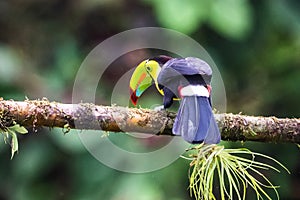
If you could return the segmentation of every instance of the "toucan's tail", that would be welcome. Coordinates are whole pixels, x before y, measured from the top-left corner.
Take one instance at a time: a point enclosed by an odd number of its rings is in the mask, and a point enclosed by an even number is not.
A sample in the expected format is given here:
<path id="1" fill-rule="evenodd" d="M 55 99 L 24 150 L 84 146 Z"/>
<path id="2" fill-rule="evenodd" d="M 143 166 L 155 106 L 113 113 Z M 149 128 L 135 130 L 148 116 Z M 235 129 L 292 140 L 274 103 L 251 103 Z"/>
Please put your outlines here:
<path id="1" fill-rule="evenodd" d="M 178 113 L 173 126 L 173 134 L 177 135 L 181 135 L 185 140 L 191 143 L 199 143 L 204 142 L 208 144 L 216 144 L 220 142 L 220 133 L 213 114 L 211 106 L 207 97 L 197 96 L 183 96 Z"/>

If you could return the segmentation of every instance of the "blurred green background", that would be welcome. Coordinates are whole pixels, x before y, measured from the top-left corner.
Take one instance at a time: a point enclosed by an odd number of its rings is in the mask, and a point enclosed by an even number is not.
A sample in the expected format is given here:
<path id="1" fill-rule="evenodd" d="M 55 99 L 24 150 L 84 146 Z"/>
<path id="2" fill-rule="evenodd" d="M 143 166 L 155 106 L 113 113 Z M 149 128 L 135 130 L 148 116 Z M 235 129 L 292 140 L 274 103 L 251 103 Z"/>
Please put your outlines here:
<path id="1" fill-rule="evenodd" d="M 0 0 L 0 95 L 5 99 L 24 100 L 26 95 L 29 99 L 46 97 L 51 101 L 71 103 L 73 82 L 82 61 L 91 50 L 102 41 L 120 32 L 137 27 L 156 26 L 174 29 L 190 36 L 201 44 L 209 53 L 216 63 L 222 75 L 225 84 L 227 97 L 227 111 L 235 113 L 241 112 L 245 114 L 284 117 L 299 117 L 300 111 L 299 101 L 300 97 L 300 2 L 296 0 L 268 0 L 264 1 L 246 0 L 220 0 L 210 1 L 190 0 L 186 1 L 174 0 L 127 0 Z M 190 199 L 188 191 L 188 174 L 189 162 L 179 159 L 168 167 L 154 172 L 143 174 L 131 174 L 120 172 L 105 166 L 92 157 L 82 145 L 75 131 L 63 136 L 61 129 L 40 128 L 37 133 L 32 132 L 20 137 L 20 151 L 11 162 L 9 145 L 0 144 L 0 199 L 24 200 L 29 199 L 67 199 L 82 200 L 89 199 L 136 200 Z M 300 199 L 300 170 L 299 149 L 293 144 L 234 143 L 228 142 L 226 146 L 237 147 L 244 146 L 256 151 L 272 156 L 290 168 L 291 176 L 284 172 L 280 174 L 266 173 L 276 185 L 280 185 L 279 192 L 283 199 Z M 104 94 L 96 100 L 98 104 L 110 105 L 110 93 L 118 78 L 135 66 L 144 58 L 151 55 L 145 50 L 141 50 L 121 58 L 117 61 L 118 67 L 111 67 L 106 73 L 100 89 Z"/>

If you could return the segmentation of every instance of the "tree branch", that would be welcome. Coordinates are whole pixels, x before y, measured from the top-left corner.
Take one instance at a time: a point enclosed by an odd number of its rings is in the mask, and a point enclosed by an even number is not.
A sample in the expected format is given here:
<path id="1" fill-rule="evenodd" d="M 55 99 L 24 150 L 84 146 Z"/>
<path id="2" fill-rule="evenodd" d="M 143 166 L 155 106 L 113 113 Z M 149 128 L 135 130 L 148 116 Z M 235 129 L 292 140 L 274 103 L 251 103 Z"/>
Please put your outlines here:
<path id="1" fill-rule="evenodd" d="M 97 106 L 93 104 L 84 103 L 76 104 L 63 104 L 55 102 L 50 102 L 46 100 L 38 101 L 40 100 L 28 101 L 11 101 L 0 100 L 0 128 L 11 126 L 14 121 L 23 126 L 36 128 L 40 126 L 70 128 L 75 129 L 88 129 L 101 130 L 115 132 L 138 132 L 165 135 L 172 135 L 172 128 L 176 113 L 165 111 L 157 111 L 146 109 L 129 108 L 114 106 Z M 221 132 L 223 140 L 228 140 L 235 141 L 239 140 L 244 141 L 283 142 L 300 143 L 300 119 L 281 119 L 274 117 L 260 117 L 248 116 L 237 114 L 222 114 L 214 114 Z"/>

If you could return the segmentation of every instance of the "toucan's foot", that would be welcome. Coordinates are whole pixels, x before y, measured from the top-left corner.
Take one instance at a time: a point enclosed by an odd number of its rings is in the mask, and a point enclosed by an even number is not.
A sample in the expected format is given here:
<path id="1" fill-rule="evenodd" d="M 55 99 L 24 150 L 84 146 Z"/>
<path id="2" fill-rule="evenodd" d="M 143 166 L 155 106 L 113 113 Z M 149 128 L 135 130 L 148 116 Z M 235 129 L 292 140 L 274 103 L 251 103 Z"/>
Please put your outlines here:
<path id="1" fill-rule="evenodd" d="M 163 105 L 159 106 L 154 107 L 154 109 L 152 110 L 156 111 L 160 111 L 164 110 L 164 106 Z"/>

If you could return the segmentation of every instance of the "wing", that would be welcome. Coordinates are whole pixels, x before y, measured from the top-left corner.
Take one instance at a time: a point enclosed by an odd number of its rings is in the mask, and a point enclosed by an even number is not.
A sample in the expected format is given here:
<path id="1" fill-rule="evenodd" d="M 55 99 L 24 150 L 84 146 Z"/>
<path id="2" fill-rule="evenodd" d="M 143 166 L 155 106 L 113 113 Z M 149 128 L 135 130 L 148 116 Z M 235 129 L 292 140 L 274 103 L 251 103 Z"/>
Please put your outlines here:
<path id="1" fill-rule="evenodd" d="M 161 79 L 176 76 L 179 74 L 184 75 L 197 75 L 197 74 L 201 75 L 212 76 L 212 71 L 209 65 L 204 61 L 198 58 L 190 57 L 186 57 L 188 58 L 175 58 L 168 61 L 168 62 L 164 64 L 159 75 L 160 80 Z"/>
<path id="2" fill-rule="evenodd" d="M 161 72 L 159 74 L 157 79 L 159 84 L 165 85 L 175 80 L 181 80 L 185 79 L 185 76 L 194 75 L 201 75 L 207 84 L 209 84 L 211 80 L 212 74 L 212 70 L 210 66 L 204 61 L 198 58 L 190 57 L 186 57 L 188 58 L 175 58 L 170 60 L 162 66 Z"/>
<path id="3" fill-rule="evenodd" d="M 159 84 L 165 87 L 167 87 L 177 96 L 178 87 L 183 87 L 189 84 L 192 79 L 191 76 L 201 76 L 200 78 L 198 77 L 194 77 L 198 80 L 204 80 L 203 84 L 210 84 L 211 79 L 212 75 L 212 71 L 209 65 L 204 61 L 198 58 L 190 57 L 186 57 L 188 58 L 175 58 L 170 60 L 163 65 L 161 70 L 158 76 L 157 80 Z"/>
<path id="4" fill-rule="evenodd" d="M 186 75 L 196 75 L 196 74 L 212 76 L 212 71 L 209 65 L 204 61 L 198 58 L 190 57 L 188 57 L 184 59 L 172 59 L 164 65 L 167 69 L 169 67 L 174 69 L 180 73 Z"/>

